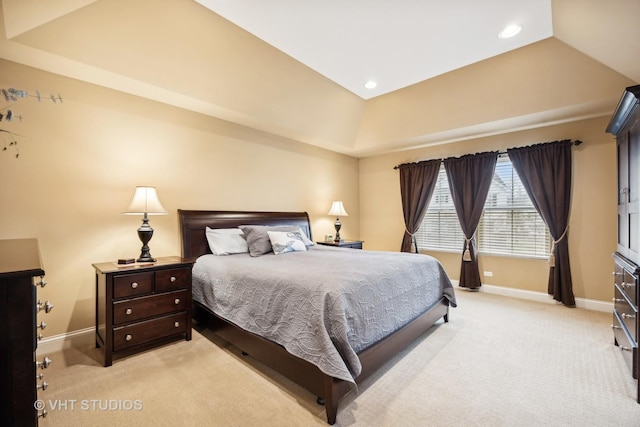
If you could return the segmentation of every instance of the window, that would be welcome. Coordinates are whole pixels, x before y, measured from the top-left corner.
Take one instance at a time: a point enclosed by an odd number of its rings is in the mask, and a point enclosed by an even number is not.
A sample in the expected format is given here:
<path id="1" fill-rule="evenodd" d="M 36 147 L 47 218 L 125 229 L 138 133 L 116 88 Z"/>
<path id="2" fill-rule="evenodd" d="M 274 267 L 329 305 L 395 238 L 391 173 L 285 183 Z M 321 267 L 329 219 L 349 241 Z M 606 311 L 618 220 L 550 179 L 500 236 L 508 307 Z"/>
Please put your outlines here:
<path id="1" fill-rule="evenodd" d="M 525 191 L 523 186 L 509 159 L 505 156 L 499 158 L 480 222 L 476 234 L 476 239 L 480 253 L 501 255 L 509 255 L 542 258 L 548 257 L 551 239 L 546 226 L 534 207 Z M 464 238 L 452 200 L 444 166 L 441 165 L 437 183 L 429 206 L 420 228 L 415 235 L 419 248 L 431 250 L 462 251 Z"/>

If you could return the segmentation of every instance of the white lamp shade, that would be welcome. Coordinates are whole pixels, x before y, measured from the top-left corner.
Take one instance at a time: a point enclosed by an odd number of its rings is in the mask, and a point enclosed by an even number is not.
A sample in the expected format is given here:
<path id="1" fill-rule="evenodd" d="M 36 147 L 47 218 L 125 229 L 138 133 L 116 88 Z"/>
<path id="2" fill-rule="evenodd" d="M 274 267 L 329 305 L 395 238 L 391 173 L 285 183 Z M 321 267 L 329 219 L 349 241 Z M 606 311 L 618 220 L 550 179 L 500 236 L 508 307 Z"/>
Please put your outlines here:
<path id="1" fill-rule="evenodd" d="M 155 187 L 150 187 L 138 186 L 136 188 L 134 196 L 128 209 L 122 214 L 129 215 L 139 214 L 158 215 L 168 214 L 167 212 L 163 207 L 159 201 Z"/>
<path id="2" fill-rule="evenodd" d="M 333 201 L 332 204 L 331 208 L 328 214 L 328 215 L 337 216 L 335 217 L 342 216 L 348 216 L 348 214 L 345 209 L 343 205 L 342 201 Z"/>

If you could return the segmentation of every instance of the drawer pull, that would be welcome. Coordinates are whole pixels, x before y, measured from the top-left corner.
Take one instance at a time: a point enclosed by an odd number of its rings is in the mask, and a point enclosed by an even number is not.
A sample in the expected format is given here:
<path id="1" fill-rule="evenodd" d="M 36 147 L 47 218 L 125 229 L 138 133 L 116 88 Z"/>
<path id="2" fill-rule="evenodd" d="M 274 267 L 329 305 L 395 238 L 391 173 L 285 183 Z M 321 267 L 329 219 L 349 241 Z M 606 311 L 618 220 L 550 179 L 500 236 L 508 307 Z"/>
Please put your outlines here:
<path id="1" fill-rule="evenodd" d="M 174 301 L 174 302 L 177 306 L 180 302 L 180 299 L 178 298 L 177 297 Z"/>
<path id="2" fill-rule="evenodd" d="M 36 389 L 41 390 L 46 390 L 48 386 L 48 383 L 46 381 L 42 381 L 44 382 L 40 385 L 38 385 L 37 384 Z"/>
<path id="3" fill-rule="evenodd" d="M 176 321 L 175 323 L 174 321 L 174 327 L 178 328 L 179 326 L 180 328 L 180 322 Z"/>
<path id="4" fill-rule="evenodd" d="M 613 300 L 614 304 L 616 302 L 620 303 L 625 302 L 625 300 L 620 298 L 613 298 Z"/>
<path id="5" fill-rule="evenodd" d="M 636 317 L 634 314 L 632 314 L 622 313 L 621 316 L 623 319 L 626 318 L 632 319 Z"/>
<path id="6" fill-rule="evenodd" d="M 618 330 L 623 329 L 619 326 L 617 325 L 613 325 L 612 323 L 611 328 L 615 330 Z"/>
<path id="7" fill-rule="evenodd" d="M 140 285 L 136 282 L 132 282 L 131 284 L 131 288 L 135 289 Z"/>
<path id="8" fill-rule="evenodd" d="M 620 348 L 621 351 L 626 351 L 631 352 L 632 350 L 631 348 L 622 346 Z"/>
<path id="9" fill-rule="evenodd" d="M 624 282 L 623 283 L 622 281 L 621 286 L 623 289 L 630 288 L 634 285 L 633 284 Z"/>
<path id="10" fill-rule="evenodd" d="M 132 314 L 132 310 L 131 308 L 127 308 L 125 312 L 126 315 L 128 315 Z"/>
<path id="11" fill-rule="evenodd" d="M 47 283 L 45 279 L 43 278 L 42 278 L 34 284 L 37 286 L 39 286 L 43 288 L 45 287 Z"/>
<path id="12" fill-rule="evenodd" d="M 126 341 L 130 341 L 132 340 L 132 336 L 131 334 L 127 334 L 125 338 Z"/>
<path id="13" fill-rule="evenodd" d="M 42 373 L 38 373 L 40 374 L 36 375 L 36 380 L 42 380 L 44 378 L 44 374 Z"/>
<path id="14" fill-rule="evenodd" d="M 37 340 L 39 341 L 43 339 L 43 335 L 42 334 L 38 334 L 37 336 Z"/>
<path id="15" fill-rule="evenodd" d="M 37 324 L 37 328 L 41 328 L 39 329 L 44 330 L 46 328 L 47 324 L 43 321 L 38 325 Z"/>
<path id="16" fill-rule="evenodd" d="M 39 368 L 44 369 L 48 368 L 52 361 L 50 358 L 46 357 L 45 357 L 42 362 L 36 361 L 36 367 Z"/>
<path id="17" fill-rule="evenodd" d="M 172 282 L 172 283 L 176 281 L 177 280 L 175 276 L 171 276 L 170 278 L 170 282 Z"/>
<path id="18" fill-rule="evenodd" d="M 39 412 L 37 415 L 38 418 L 45 418 L 47 416 L 48 412 L 46 410 L 42 410 L 42 412 Z"/>

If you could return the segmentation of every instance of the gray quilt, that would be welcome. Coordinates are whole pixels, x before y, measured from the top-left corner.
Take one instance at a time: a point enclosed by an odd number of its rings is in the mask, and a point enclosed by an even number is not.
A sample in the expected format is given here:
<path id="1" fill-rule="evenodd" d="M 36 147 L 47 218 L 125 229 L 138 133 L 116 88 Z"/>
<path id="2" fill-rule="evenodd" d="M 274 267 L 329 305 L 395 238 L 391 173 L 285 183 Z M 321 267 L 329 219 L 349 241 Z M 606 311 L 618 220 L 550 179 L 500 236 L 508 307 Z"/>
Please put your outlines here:
<path id="1" fill-rule="evenodd" d="M 453 287 L 442 267 L 436 259 L 426 255 L 314 246 L 307 251 L 293 252 L 277 255 L 272 253 L 258 257 L 241 254 L 225 256 L 206 255 L 199 257 L 193 268 L 193 298 L 220 316 L 245 329 L 283 345 L 290 353 L 318 366 L 324 373 L 351 382 L 359 375 L 361 368 L 357 353 L 387 336 L 415 318 L 432 306 L 444 295 L 452 307 L 456 305 Z"/>

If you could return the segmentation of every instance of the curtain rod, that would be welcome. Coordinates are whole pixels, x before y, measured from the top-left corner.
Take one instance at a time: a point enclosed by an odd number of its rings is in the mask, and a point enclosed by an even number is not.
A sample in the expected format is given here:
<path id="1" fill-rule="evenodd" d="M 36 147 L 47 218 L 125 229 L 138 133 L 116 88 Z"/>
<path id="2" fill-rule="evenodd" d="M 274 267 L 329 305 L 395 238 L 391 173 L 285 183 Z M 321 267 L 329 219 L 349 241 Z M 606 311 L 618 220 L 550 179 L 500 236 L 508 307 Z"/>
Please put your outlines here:
<path id="1" fill-rule="evenodd" d="M 584 142 L 580 140 L 576 140 L 574 141 L 570 141 L 572 146 L 578 146 L 582 144 Z M 499 151 L 498 154 L 498 156 L 503 156 L 508 154 L 507 151 Z M 400 168 L 399 167 L 402 165 L 397 165 L 392 169 L 396 170 Z M 558 142 L 562 142 L 567 140 L 562 140 L 560 141 L 555 141 Z"/>

